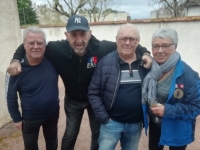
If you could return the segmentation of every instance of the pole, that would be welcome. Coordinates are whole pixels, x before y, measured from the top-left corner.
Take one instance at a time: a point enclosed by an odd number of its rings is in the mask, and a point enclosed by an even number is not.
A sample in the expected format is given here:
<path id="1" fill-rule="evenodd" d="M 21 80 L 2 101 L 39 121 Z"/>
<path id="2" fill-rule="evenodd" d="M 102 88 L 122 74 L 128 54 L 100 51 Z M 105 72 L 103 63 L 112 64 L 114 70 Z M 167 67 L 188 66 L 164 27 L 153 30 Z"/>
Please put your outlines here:
<path id="1" fill-rule="evenodd" d="M 26 21 L 24 9 L 23 7 L 23 16 L 25 25 L 26 25 Z"/>

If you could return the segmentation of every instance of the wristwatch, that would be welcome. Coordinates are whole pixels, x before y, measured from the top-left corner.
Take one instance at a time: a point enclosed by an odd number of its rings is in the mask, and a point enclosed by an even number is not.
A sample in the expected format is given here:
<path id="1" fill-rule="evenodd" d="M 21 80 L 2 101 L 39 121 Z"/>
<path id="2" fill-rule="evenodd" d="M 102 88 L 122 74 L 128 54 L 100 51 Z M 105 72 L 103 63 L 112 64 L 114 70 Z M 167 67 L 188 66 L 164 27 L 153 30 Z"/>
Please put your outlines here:
<path id="1" fill-rule="evenodd" d="M 10 64 L 14 62 L 16 62 L 20 63 L 20 61 L 16 59 L 12 59 L 10 63 Z"/>

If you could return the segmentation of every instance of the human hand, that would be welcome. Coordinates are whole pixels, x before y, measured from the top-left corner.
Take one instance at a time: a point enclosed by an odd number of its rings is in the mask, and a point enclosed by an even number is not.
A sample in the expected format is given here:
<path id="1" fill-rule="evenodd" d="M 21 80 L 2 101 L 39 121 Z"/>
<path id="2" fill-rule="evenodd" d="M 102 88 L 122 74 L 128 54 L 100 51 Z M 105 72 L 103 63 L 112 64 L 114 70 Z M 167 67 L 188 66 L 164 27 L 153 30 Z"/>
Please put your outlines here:
<path id="1" fill-rule="evenodd" d="M 150 55 L 146 54 L 145 54 L 142 56 L 143 66 L 148 69 L 151 68 L 152 64 L 152 57 Z"/>
<path id="2" fill-rule="evenodd" d="M 19 62 L 13 62 L 8 66 L 7 71 L 10 75 L 10 76 L 19 75 L 22 71 L 21 70 L 21 66 Z"/>
<path id="3" fill-rule="evenodd" d="M 14 123 L 15 128 L 16 128 L 20 130 L 22 130 L 22 121 L 21 121 L 17 123 Z"/>
<path id="4" fill-rule="evenodd" d="M 164 115 L 164 108 L 165 110 L 164 105 L 157 103 L 159 104 L 151 105 L 151 109 L 152 113 L 161 117 Z"/>

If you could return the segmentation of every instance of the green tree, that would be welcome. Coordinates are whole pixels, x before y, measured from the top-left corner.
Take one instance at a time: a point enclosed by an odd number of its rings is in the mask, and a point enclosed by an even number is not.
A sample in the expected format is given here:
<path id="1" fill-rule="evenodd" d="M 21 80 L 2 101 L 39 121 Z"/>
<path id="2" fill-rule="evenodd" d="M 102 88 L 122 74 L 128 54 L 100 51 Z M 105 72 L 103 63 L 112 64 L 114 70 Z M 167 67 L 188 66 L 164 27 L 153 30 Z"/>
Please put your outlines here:
<path id="1" fill-rule="evenodd" d="M 17 0 L 18 10 L 20 21 L 20 25 L 34 24 L 38 24 L 39 22 L 37 18 L 37 16 L 31 0 Z"/>

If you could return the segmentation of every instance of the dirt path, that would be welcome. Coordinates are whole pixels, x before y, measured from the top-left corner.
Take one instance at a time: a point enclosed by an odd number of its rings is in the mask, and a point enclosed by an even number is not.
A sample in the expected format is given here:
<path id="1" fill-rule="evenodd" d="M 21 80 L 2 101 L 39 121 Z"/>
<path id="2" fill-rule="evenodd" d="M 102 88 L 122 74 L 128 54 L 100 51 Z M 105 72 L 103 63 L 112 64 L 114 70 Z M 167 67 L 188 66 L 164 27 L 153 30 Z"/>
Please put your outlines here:
<path id="1" fill-rule="evenodd" d="M 22 133 L 14 128 L 12 123 L 8 123 L 4 128 L 0 129 L 0 150 L 23 150 L 23 142 L 21 134 Z M 85 113 L 83 117 L 82 123 L 79 135 L 76 143 L 75 150 L 89 150 L 91 138 L 90 137 L 90 131 L 88 121 L 87 113 Z M 62 137 L 65 129 L 65 121 L 66 121 L 63 104 L 64 90 L 63 84 L 60 82 L 59 86 L 60 90 L 60 96 L 61 100 L 60 107 L 61 107 L 60 112 L 60 116 L 58 126 L 58 139 L 59 141 L 58 150 L 60 150 L 60 146 Z M 195 141 L 196 142 L 194 142 L 188 146 L 187 150 L 200 150 L 200 116 L 198 116 L 196 124 Z M 148 141 L 147 138 L 143 132 L 141 139 L 140 138 L 139 150 L 147 150 Z M 39 144 L 39 149 L 41 150 L 45 150 L 45 145 L 43 137 L 42 131 L 41 129 L 38 142 Z M 116 150 L 120 150 L 120 148 L 119 143 L 116 149 Z M 169 149 L 165 148 L 165 150 Z"/>

